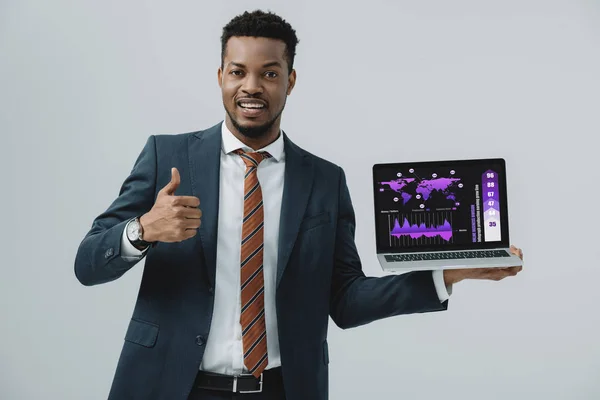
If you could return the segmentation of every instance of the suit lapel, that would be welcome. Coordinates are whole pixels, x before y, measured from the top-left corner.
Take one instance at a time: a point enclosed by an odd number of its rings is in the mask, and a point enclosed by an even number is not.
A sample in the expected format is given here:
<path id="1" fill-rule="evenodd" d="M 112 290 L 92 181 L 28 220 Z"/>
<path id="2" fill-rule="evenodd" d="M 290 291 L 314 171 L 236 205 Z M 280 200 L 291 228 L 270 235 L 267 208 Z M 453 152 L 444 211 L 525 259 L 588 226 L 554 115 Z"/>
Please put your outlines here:
<path id="1" fill-rule="evenodd" d="M 200 199 L 200 208 L 202 212 L 201 225 L 199 231 L 199 236 L 204 253 L 208 277 L 210 285 L 215 286 L 217 234 L 219 205 L 219 187 L 221 140 L 221 123 L 208 129 L 190 136 L 189 151 L 189 161 L 192 193 Z"/>
<path id="2" fill-rule="evenodd" d="M 200 208 L 202 212 L 202 222 L 199 231 L 199 236 L 205 259 L 209 284 L 214 286 L 215 282 L 218 229 L 220 160 L 221 144 L 221 123 L 208 129 L 190 136 L 189 149 L 189 160 L 192 194 L 200 199 Z M 307 206 L 313 183 L 313 166 L 302 150 L 289 140 L 283 132 L 285 154 L 286 160 L 278 246 L 277 283 L 278 286 L 286 267 L 297 237 L 299 228 Z"/>
<path id="3" fill-rule="evenodd" d="M 307 206 L 313 183 L 313 166 L 302 150 L 290 141 L 284 132 L 285 164 L 284 186 L 279 230 L 278 253 L 277 280 L 277 286 L 278 286 L 289 261 L 289 258 L 297 237 L 299 228 Z"/>

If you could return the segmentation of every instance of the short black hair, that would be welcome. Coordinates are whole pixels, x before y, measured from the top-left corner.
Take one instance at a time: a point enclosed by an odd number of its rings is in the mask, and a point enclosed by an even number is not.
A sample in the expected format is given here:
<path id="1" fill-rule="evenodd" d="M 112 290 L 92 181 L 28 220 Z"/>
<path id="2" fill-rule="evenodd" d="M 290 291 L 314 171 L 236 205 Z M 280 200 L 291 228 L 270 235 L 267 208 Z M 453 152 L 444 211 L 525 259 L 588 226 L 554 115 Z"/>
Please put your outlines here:
<path id="1" fill-rule="evenodd" d="M 242 37 L 262 37 L 282 40 L 286 44 L 286 48 L 284 56 L 288 65 L 288 74 L 292 72 L 294 60 L 296 52 L 296 47 L 299 42 L 295 31 L 290 24 L 279 16 L 271 12 L 265 12 L 260 10 L 256 10 L 251 12 L 246 11 L 242 14 L 235 17 L 223 28 L 223 32 L 221 38 L 221 69 L 223 66 L 227 43 L 230 38 L 235 36 Z"/>

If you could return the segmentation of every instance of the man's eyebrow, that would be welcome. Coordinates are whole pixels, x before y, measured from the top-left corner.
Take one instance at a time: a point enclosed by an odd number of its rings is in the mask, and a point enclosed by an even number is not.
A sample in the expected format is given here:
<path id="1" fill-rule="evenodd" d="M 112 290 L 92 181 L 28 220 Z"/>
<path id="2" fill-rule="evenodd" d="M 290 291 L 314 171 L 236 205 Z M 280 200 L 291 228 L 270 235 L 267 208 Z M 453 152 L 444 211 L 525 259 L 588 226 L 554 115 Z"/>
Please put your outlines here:
<path id="1" fill-rule="evenodd" d="M 274 62 L 270 62 L 263 65 L 263 68 L 265 68 L 273 66 L 282 67 L 282 65 L 281 63 L 277 61 L 272 61 Z"/>
<path id="2" fill-rule="evenodd" d="M 282 68 L 282 64 L 280 62 L 276 61 L 273 61 L 271 62 L 266 63 L 261 67 L 265 68 L 275 66 Z M 246 66 L 242 63 L 232 61 L 228 63 L 230 64 L 228 65 L 240 68 L 246 68 Z"/>

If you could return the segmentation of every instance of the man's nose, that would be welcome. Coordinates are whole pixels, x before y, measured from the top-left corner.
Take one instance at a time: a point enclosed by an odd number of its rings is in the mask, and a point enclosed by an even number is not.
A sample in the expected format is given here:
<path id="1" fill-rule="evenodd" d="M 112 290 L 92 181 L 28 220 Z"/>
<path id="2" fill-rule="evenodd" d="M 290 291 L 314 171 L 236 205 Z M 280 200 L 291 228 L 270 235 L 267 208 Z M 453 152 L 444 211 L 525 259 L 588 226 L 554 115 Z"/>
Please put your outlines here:
<path id="1" fill-rule="evenodd" d="M 262 93 L 263 89 L 260 83 L 260 78 L 254 75 L 249 74 L 245 80 L 243 85 L 242 88 L 243 91 L 251 95 L 259 94 Z"/>

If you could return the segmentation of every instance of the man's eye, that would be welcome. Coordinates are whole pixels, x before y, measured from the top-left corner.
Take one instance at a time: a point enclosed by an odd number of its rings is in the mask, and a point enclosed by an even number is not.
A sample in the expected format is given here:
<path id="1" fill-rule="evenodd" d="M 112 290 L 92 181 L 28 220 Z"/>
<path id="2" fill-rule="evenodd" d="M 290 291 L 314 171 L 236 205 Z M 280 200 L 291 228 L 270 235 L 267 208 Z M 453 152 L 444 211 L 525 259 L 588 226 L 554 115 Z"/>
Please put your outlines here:
<path id="1" fill-rule="evenodd" d="M 230 75 L 231 74 L 238 76 L 242 74 L 242 71 L 238 70 L 234 70 L 230 71 Z"/>
<path id="2" fill-rule="evenodd" d="M 269 78 L 275 78 L 279 75 L 275 72 L 271 71 L 266 73 Z"/>

